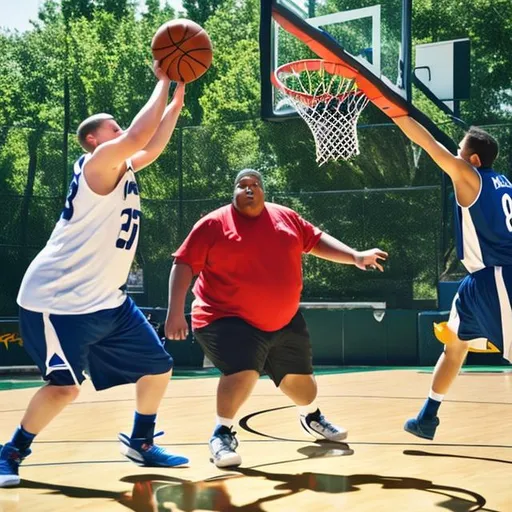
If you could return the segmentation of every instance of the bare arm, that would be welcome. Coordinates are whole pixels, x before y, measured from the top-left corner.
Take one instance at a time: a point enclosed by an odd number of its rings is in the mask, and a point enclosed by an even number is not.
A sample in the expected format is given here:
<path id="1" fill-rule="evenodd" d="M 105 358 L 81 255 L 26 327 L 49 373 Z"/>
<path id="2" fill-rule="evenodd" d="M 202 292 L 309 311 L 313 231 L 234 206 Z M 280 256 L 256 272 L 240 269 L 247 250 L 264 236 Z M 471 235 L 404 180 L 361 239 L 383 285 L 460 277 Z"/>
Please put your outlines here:
<path id="1" fill-rule="evenodd" d="M 315 247 L 311 250 L 311 254 L 323 259 L 343 264 L 352 264 L 365 271 L 368 266 L 372 268 L 377 268 L 382 272 L 384 269 L 378 260 L 386 260 L 388 255 L 387 253 L 379 249 L 373 249 L 366 251 L 358 251 L 350 247 L 333 237 L 323 232 L 321 237 Z"/>
<path id="2" fill-rule="evenodd" d="M 135 154 L 131 158 L 134 170 L 138 171 L 149 165 L 158 158 L 168 143 L 172 135 L 182 108 L 184 103 L 185 83 L 178 83 L 172 101 L 166 108 L 157 130 L 145 148 Z"/>
<path id="3" fill-rule="evenodd" d="M 168 93 L 170 81 L 166 75 L 155 65 L 155 71 L 158 81 L 151 96 L 146 104 L 139 112 L 128 129 L 122 135 L 115 139 L 104 143 L 98 146 L 91 157 L 85 165 L 84 172 L 88 183 L 94 192 L 104 195 L 112 191 L 119 180 L 119 166 L 127 159 L 146 146 L 153 136 L 159 125 L 168 100 Z"/>
<path id="4" fill-rule="evenodd" d="M 420 124 L 412 118 L 408 116 L 393 118 L 395 123 L 411 141 L 415 143 L 424 149 L 441 169 L 451 178 L 454 184 L 459 202 L 463 205 L 470 205 L 476 198 L 480 189 L 480 178 L 472 166 L 467 162 L 458 156 L 453 155 L 448 149 L 441 144 Z"/>
<path id="5" fill-rule="evenodd" d="M 193 273 L 191 267 L 186 264 L 174 263 L 170 272 L 169 285 L 169 294 L 168 309 L 165 327 L 165 333 L 167 338 L 176 340 L 185 339 L 188 335 L 188 326 L 184 314 L 186 296 L 187 292 L 190 287 L 193 277 Z"/>

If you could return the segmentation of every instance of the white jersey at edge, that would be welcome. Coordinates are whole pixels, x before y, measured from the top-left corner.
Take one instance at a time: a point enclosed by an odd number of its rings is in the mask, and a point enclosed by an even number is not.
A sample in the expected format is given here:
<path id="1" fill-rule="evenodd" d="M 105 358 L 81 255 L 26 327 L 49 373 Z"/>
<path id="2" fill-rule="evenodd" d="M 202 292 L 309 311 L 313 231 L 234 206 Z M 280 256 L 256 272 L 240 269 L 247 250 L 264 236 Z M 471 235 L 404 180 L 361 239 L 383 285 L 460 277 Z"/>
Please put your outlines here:
<path id="1" fill-rule="evenodd" d="M 120 288 L 125 285 L 136 251 L 140 224 L 140 198 L 131 162 L 127 161 L 127 171 L 113 191 L 106 196 L 98 195 L 90 189 L 82 172 L 84 164 L 90 157 L 90 153 L 81 157 L 74 165 L 74 174 L 63 211 L 45 247 L 31 263 L 24 276 L 17 299 L 19 305 L 28 310 L 58 314 L 84 314 L 117 307 L 125 302 L 126 294 Z"/>

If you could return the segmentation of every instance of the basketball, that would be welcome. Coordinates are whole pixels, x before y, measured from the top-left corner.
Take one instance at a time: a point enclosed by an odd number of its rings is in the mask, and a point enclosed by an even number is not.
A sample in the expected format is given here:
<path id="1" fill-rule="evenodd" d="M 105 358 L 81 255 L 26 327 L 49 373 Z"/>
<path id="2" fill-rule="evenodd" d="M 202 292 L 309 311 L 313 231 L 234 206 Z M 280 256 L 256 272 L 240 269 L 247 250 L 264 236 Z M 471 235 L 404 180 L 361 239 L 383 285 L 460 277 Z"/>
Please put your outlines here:
<path id="1" fill-rule="evenodd" d="M 212 59 L 212 47 L 210 39 L 205 30 L 195 22 L 185 19 L 176 19 L 165 23 L 156 32 L 152 40 L 152 51 L 154 59 L 158 61 L 170 79 L 174 81 L 191 82 L 203 75 L 211 65 Z"/>

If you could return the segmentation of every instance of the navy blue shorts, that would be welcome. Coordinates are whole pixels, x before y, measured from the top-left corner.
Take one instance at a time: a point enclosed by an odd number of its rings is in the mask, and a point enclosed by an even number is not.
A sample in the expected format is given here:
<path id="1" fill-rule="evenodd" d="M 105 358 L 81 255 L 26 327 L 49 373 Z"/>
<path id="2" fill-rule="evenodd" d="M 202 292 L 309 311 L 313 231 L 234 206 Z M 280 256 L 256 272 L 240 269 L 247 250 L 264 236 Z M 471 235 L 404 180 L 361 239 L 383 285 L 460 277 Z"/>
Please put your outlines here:
<path id="1" fill-rule="evenodd" d="M 20 308 L 20 326 L 24 347 L 42 372 L 44 379 L 55 385 L 80 385 L 85 378 L 84 373 L 89 376 L 97 390 L 106 389 L 120 384 L 133 383 L 143 376 L 166 373 L 172 368 L 173 362 L 153 328 L 131 298 L 127 297 L 126 302 L 117 308 L 104 310 L 88 314 L 59 315 L 35 312 Z"/>
<path id="2" fill-rule="evenodd" d="M 448 326 L 461 340 L 469 341 L 472 347 L 483 350 L 487 348 L 487 340 L 491 341 L 502 353 L 504 358 L 512 362 L 512 310 L 510 298 L 512 294 L 512 265 L 502 267 L 488 267 L 467 276 L 461 283 L 452 305 Z"/>

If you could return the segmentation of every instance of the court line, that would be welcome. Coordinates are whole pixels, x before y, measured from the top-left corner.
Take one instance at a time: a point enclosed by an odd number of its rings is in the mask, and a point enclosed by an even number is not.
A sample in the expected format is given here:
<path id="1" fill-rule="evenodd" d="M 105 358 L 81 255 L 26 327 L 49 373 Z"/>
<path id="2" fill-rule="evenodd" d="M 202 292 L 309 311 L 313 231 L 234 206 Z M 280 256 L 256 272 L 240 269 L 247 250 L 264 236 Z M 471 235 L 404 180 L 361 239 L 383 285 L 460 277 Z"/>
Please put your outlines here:
<path id="1" fill-rule="evenodd" d="M 404 455 L 417 456 L 438 457 L 442 457 L 462 459 L 476 460 L 481 461 L 495 462 L 507 464 L 512 464 L 512 461 L 502 459 L 498 459 L 486 457 L 477 457 L 465 455 L 448 454 L 427 452 L 418 450 L 404 450 L 403 453 Z"/>
<path id="2" fill-rule="evenodd" d="M 512 445 L 486 445 L 476 444 L 442 443 L 410 442 L 393 442 L 353 441 L 348 444 L 363 446 L 407 446 L 434 447 L 454 447 L 487 448 L 512 449 Z M 322 441 L 316 442 L 312 439 L 296 439 L 282 438 L 258 432 L 250 428 L 249 432 L 266 438 L 262 439 L 244 439 L 242 443 L 270 443 L 285 442 L 289 443 L 314 444 L 321 446 Z M 96 443 L 100 444 L 119 443 L 119 441 L 113 438 L 112 440 L 57 440 L 35 441 L 33 445 L 56 444 L 92 444 Z M 159 443 L 160 446 L 174 447 L 199 446 L 207 446 L 207 440 L 200 442 L 187 442 L 165 443 Z"/>
<path id="3" fill-rule="evenodd" d="M 428 444 L 420 442 L 413 443 L 389 442 L 372 442 L 356 441 L 348 443 L 351 445 L 366 445 L 389 446 L 417 445 L 425 447 L 426 446 L 441 446 L 481 448 L 497 448 L 512 449 L 512 445 L 490 445 L 474 444 L 442 443 L 428 443 Z M 246 431 L 255 435 L 280 441 L 297 442 L 306 442 L 303 440 L 291 439 L 274 436 L 259 431 L 253 428 L 248 425 L 249 420 L 259 415 L 265 414 L 269 412 L 273 412 L 284 409 L 296 407 L 293 405 L 288 405 L 254 412 L 245 416 L 239 420 L 239 426 Z"/>
<path id="4" fill-rule="evenodd" d="M 380 396 L 376 395 L 321 395 L 320 399 L 329 398 L 345 398 L 368 399 L 408 400 L 424 400 L 425 396 L 419 397 Z M 70 403 L 67 407 L 74 407 L 84 405 L 129 402 L 134 402 L 134 398 L 130 398 L 128 399 L 94 400 Z M 443 403 L 493 405 L 505 405 L 512 406 L 512 402 L 494 402 L 484 401 L 462 400 L 454 400 L 444 399 Z M 162 401 L 168 400 L 172 400 L 200 398 L 214 398 L 215 394 L 210 395 L 175 396 L 171 397 L 163 397 Z M 13 412 L 25 412 L 26 408 L 21 409 L 8 409 L 4 410 L 0 409 L 0 412 L 6 413 Z M 261 394 L 263 395 L 251 395 L 251 397 L 260 397 L 265 398 L 272 397 L 276 397 L 276 395 Z M 293 405 L 284 407 L 295 407 Z"/>

